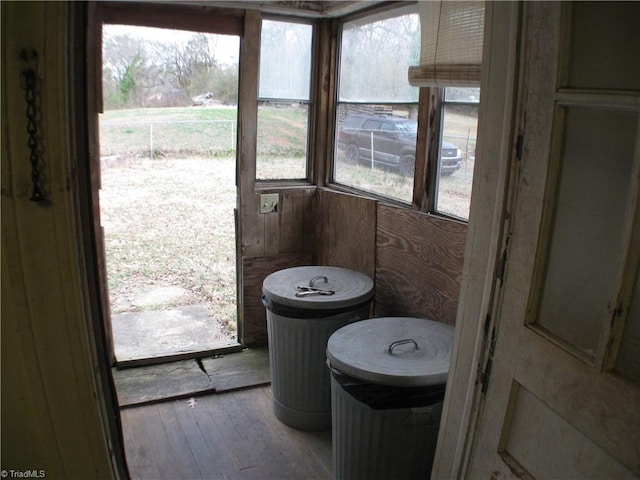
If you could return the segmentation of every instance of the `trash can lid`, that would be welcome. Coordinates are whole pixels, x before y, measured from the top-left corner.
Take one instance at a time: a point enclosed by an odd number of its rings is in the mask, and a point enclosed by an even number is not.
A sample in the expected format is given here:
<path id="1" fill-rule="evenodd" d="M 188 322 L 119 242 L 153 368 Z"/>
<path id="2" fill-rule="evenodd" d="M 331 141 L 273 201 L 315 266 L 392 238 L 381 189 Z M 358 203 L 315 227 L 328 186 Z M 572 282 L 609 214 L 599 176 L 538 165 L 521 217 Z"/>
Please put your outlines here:
<path id="1" fill-rule="evenodd" d="M 377 384 L 392 386 L 425 386 L 446 383 L 449 367 L 454 328 L 446 324 L 420 318 L 402 317 L 385 317 L 359 321 L 340 328 L 329 338 L 327 348 L 327 357 L 332 367 L 353 378 Z"/>
<path id="2" fill-rule="evenodd" d="M 365 274 L 344 268 L 325 266 L 303 266 L 281 270 L 268 275 L 263 282 L 263 293 L 270 301 L 290 307 L 313 310 L 340 308 L 359 305 L 372 298 L 374 286 L 372 280 Z"/>

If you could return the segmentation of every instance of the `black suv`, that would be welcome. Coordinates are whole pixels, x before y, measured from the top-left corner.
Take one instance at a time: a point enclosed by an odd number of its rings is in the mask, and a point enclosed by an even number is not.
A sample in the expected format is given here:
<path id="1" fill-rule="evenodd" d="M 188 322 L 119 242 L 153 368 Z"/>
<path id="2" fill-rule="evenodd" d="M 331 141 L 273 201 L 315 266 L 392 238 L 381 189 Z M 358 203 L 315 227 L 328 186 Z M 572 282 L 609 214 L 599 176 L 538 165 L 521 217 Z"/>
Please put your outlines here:
<path id="1" fill-rule="evenodd" d="M 373 148 L 373 162 L 397 168 L 400 174 L 406 176 L 414 176 L 417 122 L 400 117 L 356 114 L 348 114 L 338 132 L 338 148 L 345 151 L 346 160 L 351 163 L 359 161 L 371 161 Z M 459 147 L 443 140 L 441 148 L 441 159 L 440 174 L 449 175 L 461 168 L 463 158 Z"/>

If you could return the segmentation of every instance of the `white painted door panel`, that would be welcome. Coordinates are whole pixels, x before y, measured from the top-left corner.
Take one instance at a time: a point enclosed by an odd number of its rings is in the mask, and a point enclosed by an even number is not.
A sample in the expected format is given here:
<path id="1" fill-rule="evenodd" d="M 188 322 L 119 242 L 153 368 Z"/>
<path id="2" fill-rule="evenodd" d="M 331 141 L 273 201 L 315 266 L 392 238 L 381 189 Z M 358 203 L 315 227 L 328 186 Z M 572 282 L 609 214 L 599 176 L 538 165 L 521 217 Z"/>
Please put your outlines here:
<path id="1" fill-rule="evenodd" d="M 496 282 L 496 298 L 488 327 L 488 347 L 476 420 L 469 438 L 465 469 L 461 476 L 478 478 L 636 478 L 640 473 L 640 401 L 638 293 L 638 266 L 640 254 L 640 226 L 638 178 L 640 169 L 640 39 L 637 27 L 640 10 L 638 2 L 525 2 L 523 27 L 522 148 L 520 159 L 514 162 L 513 202 L 504 218 L 508 233 L 505 243 L 506 269 Z"/>

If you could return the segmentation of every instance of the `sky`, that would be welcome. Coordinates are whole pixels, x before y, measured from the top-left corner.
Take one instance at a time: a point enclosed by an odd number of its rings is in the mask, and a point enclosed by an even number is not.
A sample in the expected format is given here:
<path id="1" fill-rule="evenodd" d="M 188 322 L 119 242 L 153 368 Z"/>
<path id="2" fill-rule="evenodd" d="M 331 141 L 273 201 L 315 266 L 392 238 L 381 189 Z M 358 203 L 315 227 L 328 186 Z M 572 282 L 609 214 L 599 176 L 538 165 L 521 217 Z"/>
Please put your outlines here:
<path id="1" fill-rule="evenodd" d="M 164 29 L 158 28 L 142 27 L 126 25 L 112 25 L 110 24 L 103 27 L 103 35 L 106 37 L 120 35 L 129 35 L 130 37 L 144 39 L 164 43 L 185 42 L 197 32 Z M 239 36 L 220 35 L 206 34 L 215 39 L 215 47 L 214 54 L 217 61 L 223 64 L 234 64 L 238 63 L 239 55 Z"/>

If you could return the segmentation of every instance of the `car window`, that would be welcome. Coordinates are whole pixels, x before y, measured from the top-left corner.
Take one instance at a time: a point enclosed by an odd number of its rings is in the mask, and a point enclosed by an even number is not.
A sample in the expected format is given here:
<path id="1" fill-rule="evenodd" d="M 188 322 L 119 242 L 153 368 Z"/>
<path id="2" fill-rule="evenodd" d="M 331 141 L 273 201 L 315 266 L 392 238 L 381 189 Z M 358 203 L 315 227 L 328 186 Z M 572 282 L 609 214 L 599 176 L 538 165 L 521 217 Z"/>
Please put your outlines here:
<path id="1" fill-rule="evenodd" d="M 405 122 L 399 122 L 396 124 L 398 129 L 399 130 L 403 133 L 412 134 L 416 134 L 417 132 L 417 122 L 409 121 Z"/>
<path id="2" fill-rule="evenodd" d="M 344 120 L 343 127 L 344 128 L 348 128 L 355 129 L 359 128 L 362 124 L 362 119 L 359 117 L 353 116 L 349 116 Z"/>
<path id="3" fill-rule="evenodd" d="M 372 131 L 377 130 L 381 130 L 381 122 L 376 120 L 369 120 L 365 122 L 364 127 L 365 130 L 370 130 Z"/>

